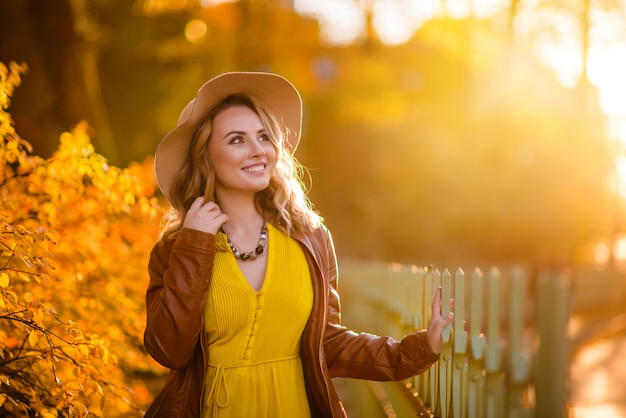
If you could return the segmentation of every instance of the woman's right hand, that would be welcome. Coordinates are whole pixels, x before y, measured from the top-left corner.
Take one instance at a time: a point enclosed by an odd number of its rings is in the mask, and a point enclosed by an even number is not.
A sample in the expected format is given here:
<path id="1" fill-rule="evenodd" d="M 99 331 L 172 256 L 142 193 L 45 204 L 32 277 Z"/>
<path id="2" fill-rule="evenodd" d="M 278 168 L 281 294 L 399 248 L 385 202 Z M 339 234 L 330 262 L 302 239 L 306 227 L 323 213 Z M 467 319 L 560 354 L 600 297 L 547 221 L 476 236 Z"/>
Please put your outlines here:
<path id="1" fill-rule="evenodd" d="M 224 223 L 228 221 L 228 216 L 224 214 L 216 203 L 211 201 L 206 201 L 204 196 L 200 196 L 194 200 L 186 214 L 183 224 L 183 227 L 203 232 L 210 233 L 215 235 Z"/>

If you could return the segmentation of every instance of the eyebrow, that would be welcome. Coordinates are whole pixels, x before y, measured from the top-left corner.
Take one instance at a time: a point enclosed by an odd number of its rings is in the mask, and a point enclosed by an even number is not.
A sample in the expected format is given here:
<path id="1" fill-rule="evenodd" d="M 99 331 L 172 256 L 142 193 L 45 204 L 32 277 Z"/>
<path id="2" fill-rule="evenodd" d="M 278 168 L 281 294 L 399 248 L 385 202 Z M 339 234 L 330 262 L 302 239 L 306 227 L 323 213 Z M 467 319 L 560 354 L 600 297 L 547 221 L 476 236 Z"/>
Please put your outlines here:
<path id="1" fill-rule="evenodd" d="M 224 136 L 224 140 L 225 139 L 232 135 L 244 135 L 247 133 L 244 131 L 230 131 Z M 267 133 L 267 129 L 264 128 L 257 131 L 257 134 L 262 133 Z"/>

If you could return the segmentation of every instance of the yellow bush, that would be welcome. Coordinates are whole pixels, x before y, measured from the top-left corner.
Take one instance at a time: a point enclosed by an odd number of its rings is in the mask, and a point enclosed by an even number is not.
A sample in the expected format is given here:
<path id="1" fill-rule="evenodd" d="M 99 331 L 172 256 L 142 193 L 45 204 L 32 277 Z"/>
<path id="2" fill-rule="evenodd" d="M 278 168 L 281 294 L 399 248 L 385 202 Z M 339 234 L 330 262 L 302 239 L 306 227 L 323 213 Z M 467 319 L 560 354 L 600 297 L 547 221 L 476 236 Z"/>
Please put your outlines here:
<path id="1" fill-rule="evenodd" d="M 48 160 L 33 155 L 30 145 L 16 134 L 11 117 L 7 112 L 13 90 L 18 86 L 25 66 L 12 63 L 8 66 L 0 65 L 0 416 L 82 417 L 87 415 L 107 417 L 138 416 L 150 400 L 150 395 L 143 382 L 133 376 L 161 371 L 142 349 L 142 334 L 145 322 L 144 294 L 147 283 L 146 268 L 149 251 L 157 235 L 161 211 L 153 194 L 154 184 L 150 160 L 123 169 L 108 165 L 105 159 L 94 151 L 90 138 L 90 127 L 83 122 L 61 136 L 59 149 Z"/>

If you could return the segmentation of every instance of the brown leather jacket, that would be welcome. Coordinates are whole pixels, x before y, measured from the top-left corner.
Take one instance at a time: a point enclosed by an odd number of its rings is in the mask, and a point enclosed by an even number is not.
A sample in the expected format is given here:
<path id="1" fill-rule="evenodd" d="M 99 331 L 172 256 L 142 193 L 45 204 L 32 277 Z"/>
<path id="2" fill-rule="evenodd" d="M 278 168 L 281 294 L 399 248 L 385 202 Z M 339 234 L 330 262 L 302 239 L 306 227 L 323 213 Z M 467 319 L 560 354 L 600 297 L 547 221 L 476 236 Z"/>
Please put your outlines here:
<path id="1" fill-rule="evenodd" d="M 152 250 L 149 265 L 150 283 L 146 294 L 147 322 L 144 338 L 145 348 L 155 360 L 171 370 L 165 386 L 157 396 L 145 416 L 165 418 L 199 418 L 201 414 L 201 400 L 205 379 L 204 336 L 202 315 L 211 277 L 215 247 L 215 235 L 182 228 L 173 238 L 159 241 Z M 307 390 L 312 416 L 334 418 L 347 416 L 332 384 L 331 377 L 347 377 L 381 381 L 400 380 L 423 372 L 440 357 L 431 351 L 426 339 L 426 331 L 417 331 L 397 341 L 389 337 L 380 337 L 365 333 L 357 334 L 341 326 L 339 297 L 337 291 L 337 265 L 333 243 L 326 228 L 322 227 L 311 234 L 297 234 L 293 236 L 303 246 L 312 276 L 314 295 L 313 309 L 302 337 L 301 349 Z"/>

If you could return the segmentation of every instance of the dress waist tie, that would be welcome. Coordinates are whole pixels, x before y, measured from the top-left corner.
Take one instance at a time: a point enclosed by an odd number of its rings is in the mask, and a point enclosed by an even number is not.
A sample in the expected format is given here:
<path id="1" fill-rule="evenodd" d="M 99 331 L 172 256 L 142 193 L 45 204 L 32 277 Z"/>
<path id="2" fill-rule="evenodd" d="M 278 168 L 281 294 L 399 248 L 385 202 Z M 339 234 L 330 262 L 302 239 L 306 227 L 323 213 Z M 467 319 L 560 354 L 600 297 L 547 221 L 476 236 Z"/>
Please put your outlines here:
<path id="1" fill-rule="evenodd" d="M 210 414 L 206 415 L 207 416 L 217 417 L 218 408 L 222 408 L 227 406 L 229 402 L 229 397 L 228 388 L 225 379 L 225 367 L 220 364 L 216 366 L 210 365 L 208 366 L 215 369 L 215 374 L 207 394 L 206 404 L 208 407 Z"/>
<path id="2" fill-rule="evenodd" d="M 217 417 L 218 413 L 218 408 L 223 408 L 229 405 L 229 390 L 225 376 L 225 370 L 235 368 L 256 366 L 267 363 L 273 363 L 297 359 L 301 356 L 297 354 L 292 356 L 265 361 L 245 365 L 229 366 L 227 367 L 221 364 L 216 365 L 208 364 L 208 367 L 215 369 L 215 373 L 208 391 L 206 401 L 206 405 L 208 409 L 208 414 L 204 417 Z M 274 375 L 274 385 L 276 385 L 277 378 Z M 277 391 L 276 386 L 274 391 Z"/>

